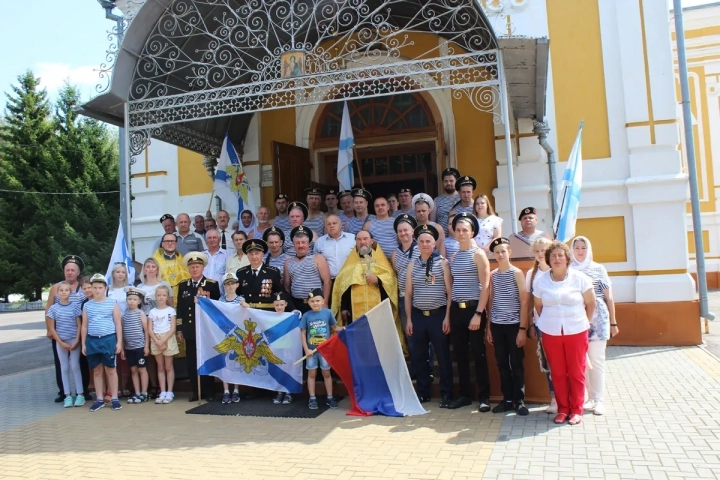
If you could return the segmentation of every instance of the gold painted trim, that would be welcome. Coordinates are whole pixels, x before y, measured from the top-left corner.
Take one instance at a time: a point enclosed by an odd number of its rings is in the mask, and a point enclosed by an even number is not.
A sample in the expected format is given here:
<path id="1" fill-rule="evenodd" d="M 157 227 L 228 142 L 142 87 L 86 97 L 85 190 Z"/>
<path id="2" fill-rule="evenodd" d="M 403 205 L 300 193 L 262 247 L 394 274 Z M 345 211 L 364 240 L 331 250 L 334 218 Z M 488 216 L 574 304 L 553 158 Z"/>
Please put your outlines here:
<path id="1" fill-rule="evenodd" d="M 637 271 L 618 271 L 608 272 L 608 276 L 645 276 L 666 275 L 683 274 L 687 273 L 687 269 L 673 269 L 671 270 L 659 270 Z"/>
<path id="2" fill-rule="evenodd" d="M 645 25 L 645 20 L 643 0 L 638 0 L 639 4 L 641 35 L 645 76 L 647 105 L 648 113 L 648 125 L 650 128 L 650 136 L 651 144 L 656 144 L 654 113 L 653 109 L 651 88 L 649 66 L 647 41 Z"/>
<path id="3" fill-rule="evenodd" d="M 149 189 L 149 177 L 154 176 L 166 176 L 168 171 L 159 171 L 149 172 L 149 157 L 148 150 L 146 147 L 145 152 L 145 171 L 141 173 L 131 174 L 129 178 L 145 178 L 145 187 Z"/>
<path id="4" fill-rule="evenodd" d="M 521 133 L 516 136 L 516 134 L 511 134 L 511 138 L 528 138 L 537 136 L 533 133 Z M 504 134 L 499 136 L 495 136 L 494 139 L 497 140 L 504 140 L 505 138 Z"/>
<path id="5" fill-rule="evenodd" d="M 626 123 L 626 128 L 634 127 L 649 126 L 653 124 L 656 125 L 677 124 L 677 119 L 665 119 L 663 120 L 657 120 L 652 122 L 648 121 L 634 122 L 630 122 Z"/>
<path id="6" fill-rule="evenodd" d="M 697 38 L 713 35 L 720 35 L 720 26 L 713 26 L 711 27 L 702 27 L 697 29 L 687 30 L 685 31 L 685 35 L 686 39 Z M 675 32 L 672 32 L 672 39 L 675 40 L 676 36 Z"/>

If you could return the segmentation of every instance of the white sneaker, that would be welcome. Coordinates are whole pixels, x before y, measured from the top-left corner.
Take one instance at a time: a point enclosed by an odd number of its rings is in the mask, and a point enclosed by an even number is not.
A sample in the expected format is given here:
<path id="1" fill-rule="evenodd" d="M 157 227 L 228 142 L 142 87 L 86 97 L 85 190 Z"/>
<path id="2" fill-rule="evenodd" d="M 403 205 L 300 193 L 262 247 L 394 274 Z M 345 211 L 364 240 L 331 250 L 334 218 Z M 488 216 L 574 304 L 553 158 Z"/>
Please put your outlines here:
<path id="1" fill-rule="evenodd" d="M 167 404 L 171 403 L 174 399 L 174 393 L 172 392 L 167 392 L 165 398 L 163 399 L 163 403 L 166 404 Z"/>
<path id="2" fill-rule="evenodd" d="M 163 404 L 166 397 L 166 392 L 161 392 L 155 400 L 156 405 L 157 404 Z"/>
<path id="3" fill-rule="evenodd" d="M 591 399 L 585 402 L 583 406 L 584 410 L 589 411 L 593 411 L 595 407 L 596 403 L 596 401 Z"/>
<path id="4" fill-rule="evenodd" d="M 558 412 L 558 406 L 555 397 L 553 397 L 552 396 L 550 405 L 546 408 L 546 413 L 549 414 L 557 414 Z"/>
<path id="5" fill-rule="evenodd" d="M 602 401 L 597 401 L 594 406 L 593 411 L 594 415 L 604 415 L 605 413 L 605 409 Z"/>

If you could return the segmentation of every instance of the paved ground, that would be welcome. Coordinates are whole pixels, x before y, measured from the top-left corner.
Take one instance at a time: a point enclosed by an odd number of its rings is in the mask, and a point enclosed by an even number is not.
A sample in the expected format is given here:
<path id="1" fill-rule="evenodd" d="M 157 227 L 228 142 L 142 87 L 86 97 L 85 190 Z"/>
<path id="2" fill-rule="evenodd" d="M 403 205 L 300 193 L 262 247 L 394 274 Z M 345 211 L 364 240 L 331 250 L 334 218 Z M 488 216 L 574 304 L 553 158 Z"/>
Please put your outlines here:
<path id="1" fill-rule="evenodd" d="M 34 311 L 32 312 L 10 313 L 0 314 L 0 376 L 26 371 L 53 364 L 53 358 L 51 344 L 46 335 L 44 311 Z"/>
<path id="2" fill-rule="evenodd" d="M 394 478 L 514 479 L 529 478 L 713 478 L 720 473 L 720 413 L 716 408 L 720 400 L 720 361 L 701 347 L 673 348 L 645 348 L 615 347 L 609 349 L 607 416 L 586 415 L 582 426 L 554 426 L 538 406 L 528 417 L 481 414 L 470 408 L 452 411 L 433 409 L 429 415 L 404 419 L 346 417 L 344 401 L 339 410 L 326 412 L 314 420 L 197 416 L 183 414 L 189 405 L 183 397 L 169 405 L 125 405 L 121 411 L 104 410 L 91 414 L 84 408 L 65 410 L 52 402 L 52 367 L 0 378 L 0 476 L 6 478 L 106 477 L 110 471 L 115 478 L 268 478 L 297 479 Z"/>

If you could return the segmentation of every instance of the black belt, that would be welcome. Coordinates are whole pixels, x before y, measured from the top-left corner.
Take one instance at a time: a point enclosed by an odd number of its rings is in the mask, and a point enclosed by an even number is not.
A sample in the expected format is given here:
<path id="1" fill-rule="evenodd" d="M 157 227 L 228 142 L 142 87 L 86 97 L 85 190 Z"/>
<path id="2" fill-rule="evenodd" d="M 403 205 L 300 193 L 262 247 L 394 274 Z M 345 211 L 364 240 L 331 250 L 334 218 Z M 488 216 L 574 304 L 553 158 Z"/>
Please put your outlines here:
<path id="1" fill-rule="evenodd" d="M 436 313 L 438 313 L 442 311 L 446 311 L 447 307 L 448 306 L 444 305 L 443 306 L 433 309 L 425 310 L 414 307 L 412 308 L 414 309 L 421 312 L 424 316 L 430 316 Z"/>
<path id="2" fill-rule="evenodd" d="M 468 309 L 477 307 L 479 301 L 475 300 L 471 300 L 473 301 L 457 302 L 453 301 L 453 305 L 456 306 L 461 309 Z"/>

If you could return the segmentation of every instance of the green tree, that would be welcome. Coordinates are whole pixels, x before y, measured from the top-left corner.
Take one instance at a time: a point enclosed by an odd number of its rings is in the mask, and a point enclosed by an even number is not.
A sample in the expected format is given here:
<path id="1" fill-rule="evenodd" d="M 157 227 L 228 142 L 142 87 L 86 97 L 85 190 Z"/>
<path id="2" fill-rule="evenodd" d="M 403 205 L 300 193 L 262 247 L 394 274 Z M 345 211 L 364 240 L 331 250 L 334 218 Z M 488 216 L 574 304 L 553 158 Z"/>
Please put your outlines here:
<path id="1" fill-rule="evenodd" d="M 33 193 L 42 192 L 67 191 L 67 164 L 56 154 L 57 144 L 50 116 L 50 105 L 47 99 L 47 93 L 39 88 L 39 79 L 29 71 L 18 77 L 18 83 L 7 96 L 5 119 L 0 131 L 0 189 L 33 192 L 28 194 L 4 192 L 0 197 L 0 245 L 3 249 L 4 265 L 0 265 L 1 273 L 9 274 L 9 279 L 3 279 L 5 294 L 8 290 L 22 294 L 29 300 L 40 299 L 43 287 L 56 280 L 62 248 L 58 233 L 63 227 L 59 205 L 52 196 Z"/>

